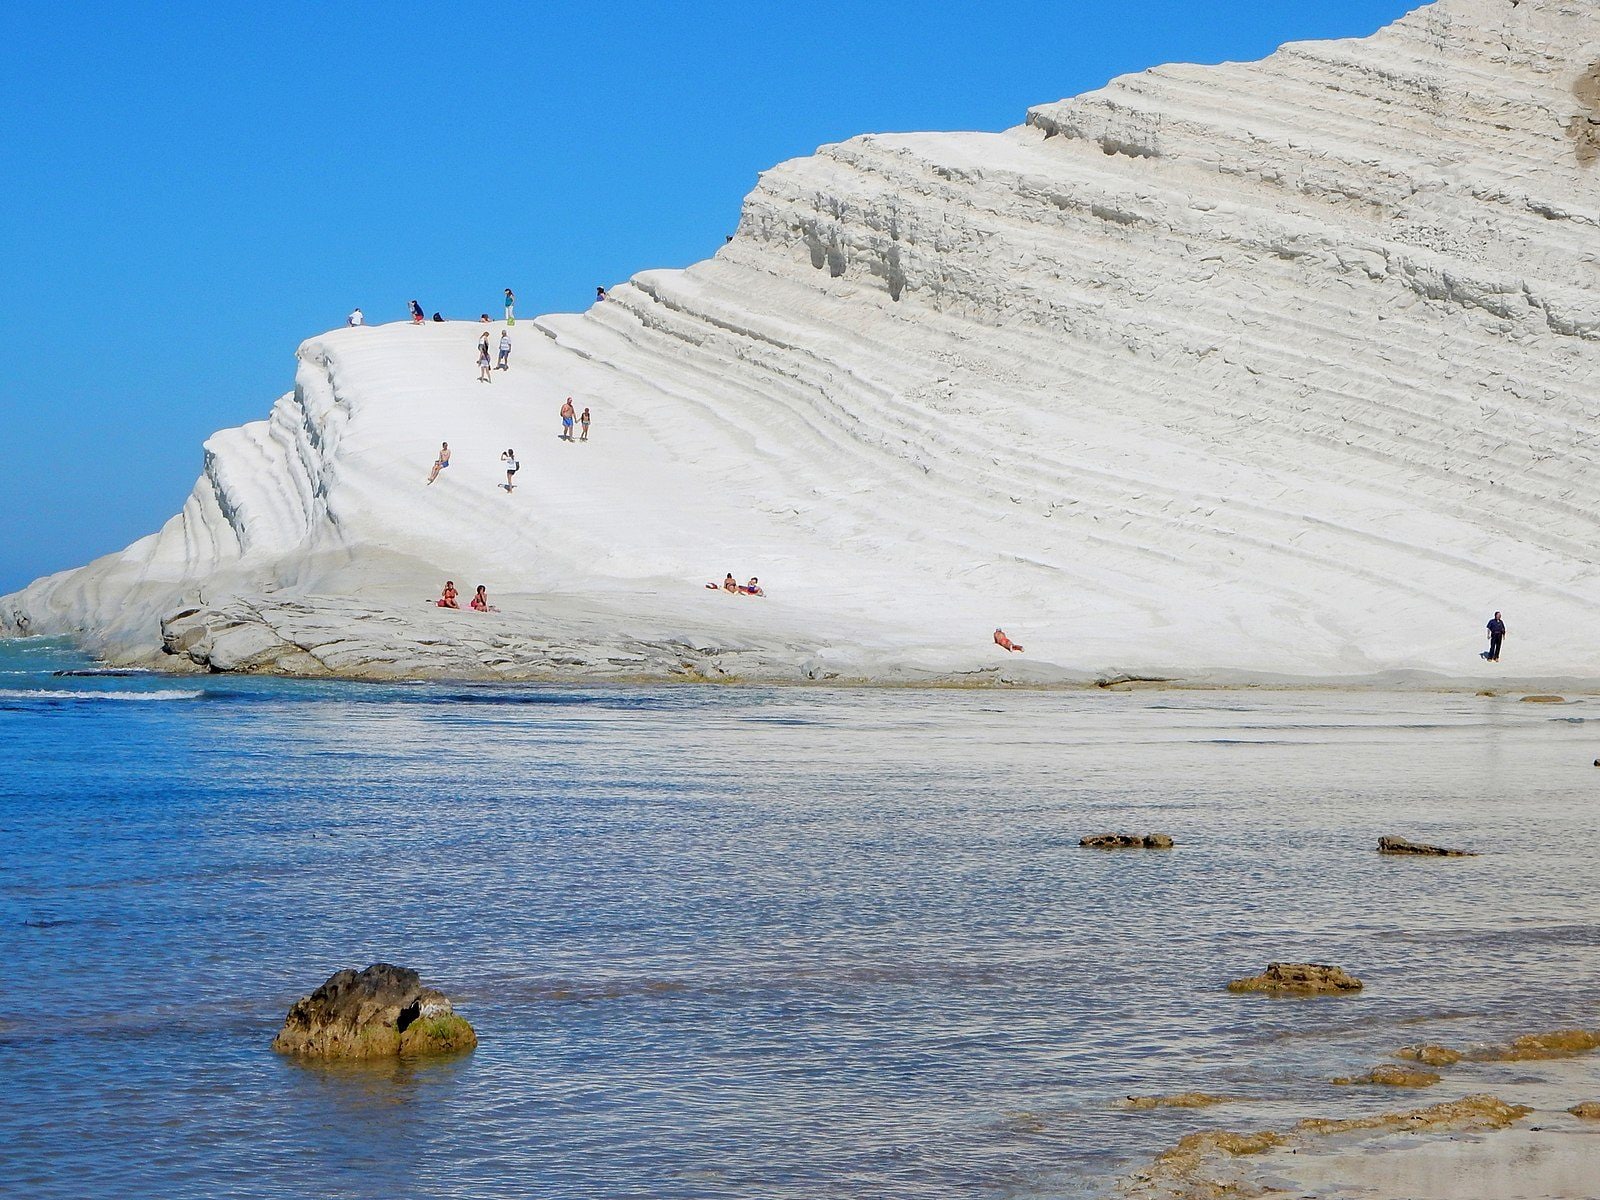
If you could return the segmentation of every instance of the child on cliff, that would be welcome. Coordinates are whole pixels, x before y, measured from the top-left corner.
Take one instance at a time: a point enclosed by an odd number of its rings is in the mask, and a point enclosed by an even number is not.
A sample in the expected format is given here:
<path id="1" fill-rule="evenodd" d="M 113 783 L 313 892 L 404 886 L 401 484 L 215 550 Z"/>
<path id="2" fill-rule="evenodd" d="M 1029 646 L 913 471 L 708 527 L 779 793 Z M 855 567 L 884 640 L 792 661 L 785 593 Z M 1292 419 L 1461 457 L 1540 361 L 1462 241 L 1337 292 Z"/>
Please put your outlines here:
<path id="1" fill-rule="evenodd" d="M 581 428 L 580 442 L 588 442 L 591 420 L 590 410 L 587 406 L 582 412 L 579 418 L 579 424 Z"/>
<path id="2" fill-rule="evenodd" d="M 514 477 L 520 468 L 520 466 L 513 449 L 507 448 L 500 457 L 506 468 L 506 482 L 503 486 L 509 495 L 514 489 Z"/>

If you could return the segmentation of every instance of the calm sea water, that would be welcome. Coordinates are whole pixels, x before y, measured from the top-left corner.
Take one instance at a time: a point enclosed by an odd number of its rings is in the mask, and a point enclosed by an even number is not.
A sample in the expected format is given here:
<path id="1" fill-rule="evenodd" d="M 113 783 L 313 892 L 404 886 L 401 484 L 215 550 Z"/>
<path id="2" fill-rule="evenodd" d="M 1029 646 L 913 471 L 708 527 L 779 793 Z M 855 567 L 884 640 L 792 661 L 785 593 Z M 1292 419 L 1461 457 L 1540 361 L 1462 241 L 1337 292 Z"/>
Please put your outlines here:
<path id="1" fill-rule="evenodd" d="M 1600 701 L 1549 707 L 1461 695 L 1113 694 L 305 684 L 271 680 L 55 677 L 81 660 L 49 642 L 0 644 L 0 969 L 0 1194 L 33 1197 L 144 1197 L 1023 1198 L 1087 1196 L 1185 1131 L 1211 1121 L 1252 1124 L 1329 1106 L 1324 1080 L 1422 1035 L 1456 1041 L 1584 1020 L 1599 1000 Z M 383 960 L 409 965 L 454 996 L 483 1041 L 474 1055 L 436 1064 L 322 1068 L 281 1060 L 266 1048 L 288 1005 L 335 969 Z M 1230 996 L 1220 985 L 1275 958 L 1334 960 L 1367 979 L 1361 998 L 1303 1003 Z M 1108 1103 L 1128 1092 L 1195 1088 L 1256 1098 L 1226 1113 L 1118 1113 Z M 1484 848 L 1477 860 L 1384 861 L 1371 848 L 1389 832 Z M 1170 831 L 1181 843 L 1171 854 L 1099 854 L 1076 846 L 1084 832 Z M 1343 1096 L 1344 1110 L 1390 1099 Z"/>

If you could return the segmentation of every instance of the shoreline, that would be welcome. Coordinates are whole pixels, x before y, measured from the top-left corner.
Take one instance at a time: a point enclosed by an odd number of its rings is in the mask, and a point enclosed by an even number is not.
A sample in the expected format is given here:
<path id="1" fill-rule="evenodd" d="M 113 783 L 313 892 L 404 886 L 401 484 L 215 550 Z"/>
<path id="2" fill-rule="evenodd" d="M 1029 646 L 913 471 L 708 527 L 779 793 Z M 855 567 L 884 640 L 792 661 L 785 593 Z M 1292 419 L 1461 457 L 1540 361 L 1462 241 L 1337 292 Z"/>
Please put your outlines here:
<path id="1" fill-rule="evenodd" d="M 459 664 L 387 663 L 376 669 L 340 669 L 319 662 L 315 669 L 275 661 L 226 667 L 200 663 L 172 652 L 121 653 L 72 634 L 3 635 L 0 641 L 62 644 L 90 659 L 102 671 L 134 670 L 168 678 L 241 677 L 356 683 L 523 684 L 570 687 L 691 686 L 958 691 L 1265 693 L 1278 694 L 1434 694 L 1554 704 L 1600 695 L 1600 678 L 1531 676 L 1489 681 L 1405 668 L 1350 676 L 1294 675 L 1229 668 L 1184 671 L 1170 668 L 1086 671 L 1015 660 L 939 671 L 889 659 L 877 673 L 829 669 L 800 657 L 786 658 L 763 647 L 693 645 L 710 639 L 674 639 L 670 642 L 632 642 L 627 649 L 664 651 L 681 659 L 672 669 L 639 669 L 612 663 L 605 667 L 577 660 L 545 666 L 503 666 L 461 669 Z M 571 642 L 528 642 L 550 656 L 575 653 Z M 398 651 L 418 652 L 422 645 L 392 643 Z M 620 648 L 606 644 L 602 653 Z"/>

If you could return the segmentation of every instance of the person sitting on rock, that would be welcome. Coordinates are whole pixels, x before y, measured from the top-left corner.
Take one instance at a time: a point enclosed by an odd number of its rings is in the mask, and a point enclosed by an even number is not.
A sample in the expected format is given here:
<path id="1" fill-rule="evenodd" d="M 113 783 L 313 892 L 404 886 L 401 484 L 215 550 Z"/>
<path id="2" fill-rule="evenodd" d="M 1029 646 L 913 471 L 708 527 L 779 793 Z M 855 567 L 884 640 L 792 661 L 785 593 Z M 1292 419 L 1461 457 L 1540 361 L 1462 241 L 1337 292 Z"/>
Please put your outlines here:
<path id="1" fill-rule="evenodd" d="M 409 308 L 411 320 L 413 324 L 421 324 L 425 321 L 422 307 L 417 299 L 412 299 L 409 303 Z"/>
<path id="2" fill-rule="evenodd" d="M 764 590 L 760 587 L 759 582 L 757 577 L 751 577 L 748 584 L 740 586 L 738 590 L 742 594 L 756 596 L 765 596 Z"/>
<path id="3" fill-rule="evenodd" d="M 444 441 L 441 445 L 440 450 L 427 481 L 430 485 L 435 481 L 442 470 L 449 467 L 451 454 L 448 443 Z"/>
<path id="4" fill-rule="evenodd" d="M 489 604 L 485 584 L 476 586 L 475 594 L 469 602 L 471 609 L 478 612 L 494 612 L 499 611 Z"/>
<path id="5" fill-rule="evenodd" d="M 997 628 L 994 632 L 993 639 L 996 645 L 1010 652 L 1023 652 L 1023 646 L 1015 643 L 1006 635 L 1002 629 Z"/>
<path id="6" fill-rule="evenodd" d="M 437 606 L 441 608 L 458 609 L 458 593 L 453 581 L 447 581 L 440 598 L 437 602 Z"/>

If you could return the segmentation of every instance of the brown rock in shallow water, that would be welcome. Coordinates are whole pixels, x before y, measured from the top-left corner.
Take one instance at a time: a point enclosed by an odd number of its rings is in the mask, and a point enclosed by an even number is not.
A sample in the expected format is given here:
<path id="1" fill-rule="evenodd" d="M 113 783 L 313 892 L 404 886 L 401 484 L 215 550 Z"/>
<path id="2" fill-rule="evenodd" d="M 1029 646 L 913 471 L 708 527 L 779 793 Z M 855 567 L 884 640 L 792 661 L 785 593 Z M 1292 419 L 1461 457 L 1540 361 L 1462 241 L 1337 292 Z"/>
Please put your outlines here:
<path id="1" fill-rule="evenodd" d="M 423 987 L 416 971 L 379 962 L 358 973 L 350 968 L 337 972 L 313 992 L 294 1003 L 271 1047 L 281 1053 L 323 1058 L 350 1059 L 449 1053 L 474 1048 L 477 1039 L 469 1023 L 455 1014 L 448 998 L 434 989 Z"/>
<path id="2" fill-rule="evenodd" d="M 1115 1107 L 1127 1110 L 1148 1110 L 1162 1108 L 1198 1108 L 1231 1102 L 1233 1097 L 1196 1092 L 1188 1092 L 1179 1094 L 1144 1096 L 1129 1096 L 1114 1103 Z"/>
<path id="3" fill-rule="evenodd" d="M 1227 986 L 1230 992 L 1260 992 L 1310 995 L 1351 993 L 1363 989 L 1362 981 L 1336 966 L 1322 964 L 1270 962 L 1265 972 L 1257 976 L 1233 980 Z"/>
<path id="4" fill-rule="evenodd" d="M 1573 1115 L 1587 1119 L 1600 1119 L 1600 1101 L 1585 1101 L 1572 1106 L 1565 1111 Z"/>
<path id="5" fill-rule="evenodd" d="M 1336 1085 L 1347 1086 L 1377 1086 L 1415 1088 L 1431 1086 L 1440 1082 L 1441 1077 L 1436 1073 L 1403 1067 L 1393 1064 L 1383 1064 L 1375 1067 L 1364 1075 L 1355 1077 L 1336 1077 L 1330 1081 Z"/>
<path id="6" fill-rule="evenodd" d="M 1081 847 L 1112 849 L 1127 848 L 1166 849 L 1174 847 L 1174 841 L 1168 834 L 1152 833 L 1147 835 L 1115 834 L 1091 835 L 1080 839 Z"/>
<path id="7" fill-rule="evenodd" d="M 1600 1048 L 1600 1032 L 1581 1029 L 1567 1029 L 1517 1037 L 1508 1046 L 1497 1046 L 1474 1051 L 1466 1056 L 1475 1061 L 1532 1061 L 1576 1056 Z"/>
<path id="8" fill-rule="evenodd" d="M 1459 849 L 1446 848 L 1432 845 L 1412 842 L 1401 838 L 1385 836 L 1378 840 L 1378 849 L 1381 854 L 1397 855 L 1455 857 L 1460 856 L 1476 856 L 1477 852 Z"/>
<path id="9" fill-rule="evenodd" d="M 1437 1067 L 1448 1066 L 1460 1062 L 1463 1056 L 1461 1052 L 1440 1045 L 1423 1043 L 1400 1048 L 1395 1053 L 1395 1057 L 1419 1063 L 1426 1066 Z"/>
<path id="10" fill-rule="evenodd" d="M 1564 697 L 1557 695 L 1530 695 L 1521 697 L 1521 702 L 1528 703 L 1555 704 L 1566 703 Z"/>

